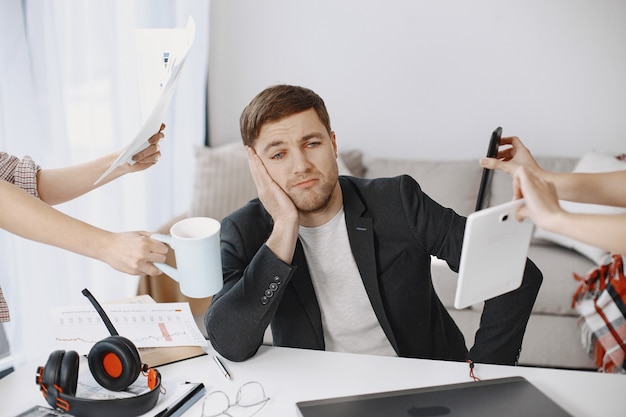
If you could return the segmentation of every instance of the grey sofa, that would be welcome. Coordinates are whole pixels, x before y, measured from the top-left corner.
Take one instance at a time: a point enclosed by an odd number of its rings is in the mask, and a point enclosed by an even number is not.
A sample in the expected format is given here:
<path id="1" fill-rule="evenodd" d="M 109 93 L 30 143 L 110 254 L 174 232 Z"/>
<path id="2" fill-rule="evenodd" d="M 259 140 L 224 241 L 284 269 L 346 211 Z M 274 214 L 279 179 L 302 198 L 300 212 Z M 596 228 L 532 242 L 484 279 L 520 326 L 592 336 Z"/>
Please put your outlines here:
<path id="1" fill-rule="evenodd" d="M 571 307 L 572 297 L 578 285 L 572 273 L 584 274 L 595 265 L 592 261 L 575 251 L 547 241 L 534 239 L 528 255 L 544 273 L 544 280 L 527 329 L 520 359 L 522 365 L 578 369 L 595 369 L 593 362 L 581 346 L 578 325 L 578 314 Z M 454 160 L 450 161 L 375 159 L 363 163 L 362 154 L 358 151 L 340 152 L 340 173 L 372 178 L 408 174 L 414 177 L 428 194 L 443 205 L 454 208 L 459 214 L 467 215 L 474 210 L 482 169 L 476 160 Z M 196 165 L 193 194 L 189 211 L 166 223 L 159 232 L 166 233 L 174 221 L 187 216 L 208 216 L 220 220 L 229 213 L 257 195 L 248 170 L 247 161 L 241 145 L 237 143 L 211 148 L 198 148 L 196 152 Z M 432 269 L 434 284 L 441 299 L 462 330 L 470 347 L 473 342 L 474 334 L 480 322 L 481 305 L 459 310 L 453 307 L 456 284 L 456 274 L 450 270 L 444 262 L 434 259 Z M 176 283 L 168 279 L 141 277 L 139 293 L 150 293 L 158 302 L 189 300 L 202 330 L 202 316 L 211 300 L 187 299 L 178 292 Z M 510 176 L 499 172 L 494 175 L 490 204 L 495 205 L 512 199 L 512 188 Z M 576 158 L 537 158 L 543 167 L 559 171 L 571 171 L 577 163 Z M 266 342 L 271 343 L 268 331 Z"/>

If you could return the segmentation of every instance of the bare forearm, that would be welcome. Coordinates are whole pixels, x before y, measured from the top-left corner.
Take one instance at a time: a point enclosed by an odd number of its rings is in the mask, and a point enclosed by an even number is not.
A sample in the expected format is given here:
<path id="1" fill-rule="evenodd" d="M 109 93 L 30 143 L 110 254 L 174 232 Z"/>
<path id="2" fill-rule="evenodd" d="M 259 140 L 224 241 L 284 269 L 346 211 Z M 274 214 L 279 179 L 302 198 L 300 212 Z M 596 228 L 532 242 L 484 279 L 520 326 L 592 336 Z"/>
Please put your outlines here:
<path id="1" fill-rule="evenodd" d="M 1 181 L 0 186 L 1 195 L 0 202 L 0 227 L 24 238 L 59 247 L 85 256 L 96 257 L 94 249 L 109 232 L 97 228 L 66 215 L 24 192 L 11 184 Z"/>
<path id="2" fill-rule="evenodd" d="M 543 178 L 554 183 L 556 187 L 559 198 L 564 200 L 606 205 L 626 207 L 626 171 L 615 171 L 617 172 L 597 173 L 555 173 L 545 172 Z"/>
<path id="3" fill-rule="evenodd" d="M 123 169 L 117 169 L 95 186 L 95 182 L 117 158 L 118 154 L 111 154 L 89 162 L 65 168 L 40 170 L 37 177 L 38 191 L 40 198 L 50 205 L 54 205 L 69 201 L 117 178 L 125 173 Z"/>
<path id="4" fill-rule="evenodd" d="M 543 219 L 536 219 L 536 223 L 547 230 L 565 235 L 577 240 L 593 246 L 599 247 L 613 253 L 626 254 L 626 214 L 611 215 L 585 214 L 562 212 L 553 217 L 550 221 L 543 222 Z"/>

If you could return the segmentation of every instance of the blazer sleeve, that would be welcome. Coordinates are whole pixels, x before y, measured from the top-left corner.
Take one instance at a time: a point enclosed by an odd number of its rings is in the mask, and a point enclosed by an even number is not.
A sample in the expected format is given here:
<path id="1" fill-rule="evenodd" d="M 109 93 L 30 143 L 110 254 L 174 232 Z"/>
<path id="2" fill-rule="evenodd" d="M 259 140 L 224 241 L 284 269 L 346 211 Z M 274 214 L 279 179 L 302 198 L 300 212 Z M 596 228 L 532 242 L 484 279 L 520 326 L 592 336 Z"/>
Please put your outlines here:
<path id="1" fill-rule="evenodd" d="M 543 279 L 542 273 L 531 260 L 527 259 L 521 286 L 517 289 L 486 301 L 484 305 L 479 328 L 475 336 L 475 341 L 468 358 L 475 362 L 515 365 L 518 361 L 527 324 Z M 416 229 L 416 236 L 428 236 L 423 240 L 427 251 L 441 259 L 445 260 L 453 271 L 458 272 L 466 219 L 449 209 L 444 209 L 425 194 L 421 194 L 421 198 L 412 198 L 413 193 L 405 192 L 405 213 L 415 213 L 416 218 L 411 221 Z M 406 188 L 413 188 L 413 183 L 409 180 Z"/>
<path id="2" fill-rule="evenodd" d="M 255 206 L 247 206 L 223 220 L 221 231 L 221 254 L 222 258 L 224 286 L 220 292 L 215 295 L 205 315 L 204 322 L 209 339 L 214 349 L 227 359 L 234 361 L 243 361 L 253 356 L 261 346 L 265 332 L 279 305 L 283 290 L 293 274 L 295 267 L 287 264 L 277 258 L 264 243 L 271 231 L 271 219 L 260 207 L 260 203 Z"/>

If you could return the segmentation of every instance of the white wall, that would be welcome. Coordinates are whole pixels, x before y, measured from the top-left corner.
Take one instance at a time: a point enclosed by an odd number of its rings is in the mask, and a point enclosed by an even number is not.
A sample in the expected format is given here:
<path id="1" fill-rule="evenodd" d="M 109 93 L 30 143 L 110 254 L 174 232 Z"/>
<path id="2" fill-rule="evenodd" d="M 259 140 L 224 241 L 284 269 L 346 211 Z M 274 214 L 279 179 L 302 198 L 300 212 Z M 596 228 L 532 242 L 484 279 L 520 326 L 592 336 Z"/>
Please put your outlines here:
<path id="1" fill-rule="evenodd" d="M 310 87 L 325 99 L 340 149 L 363 148 L 367 159 L 375 156 L 438 158 L 480 157 L 485 153 L 490 132 L 500 124 L 506 135 L 519 135 L 535 154 L 578 156 L 591 149 L 626 153 L 626 2 L 622 0 L 532 0 L 528 1 L 472 0 L 427 1 L 423 0 L 327 0 L 305 1 L 283 0 L 213 0 L 211 13 L 210 86 L 210 130 L 212 145 L 239 140 L 238 120 L 242 109 L 257 92 L 274 83 L 289 83 Z"/>

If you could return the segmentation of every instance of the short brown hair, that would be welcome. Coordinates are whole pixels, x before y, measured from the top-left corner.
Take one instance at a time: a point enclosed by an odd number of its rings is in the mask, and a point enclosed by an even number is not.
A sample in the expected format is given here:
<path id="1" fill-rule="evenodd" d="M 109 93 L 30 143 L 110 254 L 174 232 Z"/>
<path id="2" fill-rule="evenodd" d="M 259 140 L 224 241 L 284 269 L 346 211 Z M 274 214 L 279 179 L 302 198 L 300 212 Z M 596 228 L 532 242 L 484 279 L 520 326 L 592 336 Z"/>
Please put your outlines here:
<path id="1" fill-rule="evenodd" d="M 313 108 L 330 135 L 331 131 L 330 120 L 325 104 L 321 97 L 311 90 L 303 87 L 288 85 L 275 85 L 264 90 L 257 95 L 246 107 L 243 111 L 240 117 L 240 127 L 242 139 L 245 145 L 252 146 L 258 137 L 262 126 L 267 122 L 276 121 L 294 114 Z"/>

